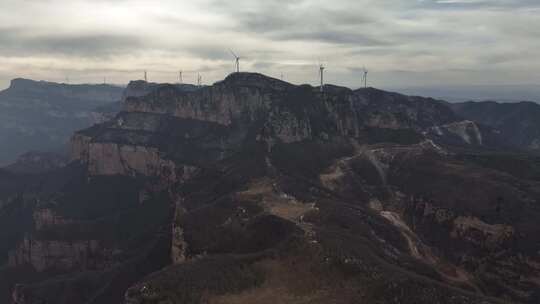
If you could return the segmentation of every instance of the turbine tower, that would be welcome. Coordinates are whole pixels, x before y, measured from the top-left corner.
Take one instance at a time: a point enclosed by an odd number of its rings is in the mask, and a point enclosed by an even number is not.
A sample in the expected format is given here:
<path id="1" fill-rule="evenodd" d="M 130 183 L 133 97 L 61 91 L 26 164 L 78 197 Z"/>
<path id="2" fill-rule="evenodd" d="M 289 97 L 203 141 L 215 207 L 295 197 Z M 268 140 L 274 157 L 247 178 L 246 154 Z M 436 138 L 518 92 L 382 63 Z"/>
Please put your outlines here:
<path id="1" fill-rule="evenodd" d="M 324 69 L 325 69 L 324 65 L 320 64 L 319 68 L 320 82 L 320 91 L 323 92 L 324 90 Z"/>
<path id="2" fill-rule="evenodd" d="M 234 56 L 235 60 L 236 72 L 239 73 L 240 71 L 240 60 L 241 58 L 235 54 L 232 50 L 229 50 L 232 55 Z"/>
<path id="3" fill-rule="evenodd" d="M 148 71 L 144 70 L 144 78 L 145 82 L 149 81 L 147 79 L 147 72 Z"/>
<path id="4" fill-rule="evenodd" d="M 179 83 L 182 84 L 183 84 L 183 72 L 181 69 L 179 72 Z"/>
<path id="5" fill-rule="evenodd" d="M 364 66 L 363 68 L 363 72 L 362 81 L 364 85 L 365 88 L 367 88 L 367 79 L 368 71 Z"/>
<path id="6" fill-rule="evenodd" d="M 197 83 L 198 87 L 201 87 L 202 83 L 202 77 L 199 72 L 197 75 Z"/>

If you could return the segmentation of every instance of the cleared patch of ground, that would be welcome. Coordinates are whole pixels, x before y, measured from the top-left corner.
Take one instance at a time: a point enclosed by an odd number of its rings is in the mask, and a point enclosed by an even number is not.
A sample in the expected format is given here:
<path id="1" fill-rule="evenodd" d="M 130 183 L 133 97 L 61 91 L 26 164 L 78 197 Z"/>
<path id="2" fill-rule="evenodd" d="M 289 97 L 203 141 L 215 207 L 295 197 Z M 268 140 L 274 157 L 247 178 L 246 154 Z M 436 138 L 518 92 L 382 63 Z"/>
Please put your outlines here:
<path id="1" fill-rule="evenodd" d="M 314 203 L 306 203 L 299 201 L 293 196 L 287 194 L 280 190 L 276 183 L 269 179 L 262 179 L 253 183 L 245 190 L 236 194 L 238 200 L 247 201 L 252 201 L 263 207 L 268 213 L 295 223 L 308 234 L 312 233 L 311 225 L 303 221 L 303 216 L 309 212 L 318 210 Z"/>
<path id="2" fill-rule="evenodd" d="M 359 294 L 353 290 L 352 286 L 343 285 L 339 287 L 337 282 L 343 282 L 343 278 L 339 275 L 335 273 L 328 273 L 328 276 L 323 277 L 318 273 L 314 273 L 312 268 L 308 265 L 299 260 L 293 260 L 284 261 L 270 260 L 259 262 L 256 266 L 262 270 L 265 274 L 265 282 L 261 285 L 255 288 L 247 290 L 237 294 L 231 294 L 214 296 L 206 295 L 201 303 L 208 304 L 241 304 L 245 303 L 270 304 L 306 304 L 310 303 L 318 304 L 365 303 L 359 300 Z"/>
<path id="3" fill-rule="evenodd" d="M 430 248 L 422 242 L 403 220 L 400 215 L 394 212 L 386 211 L 381 211 L 380 215 L 385 218 L 400 230 L 403 236 L 407 241 L 411 256 L 424 262 L 429 265 L 433 266 L 438 273 L 445 279 L 450 282 L 461 284 L 465 284 L 470 286 L 477 290 L 479 289 L 474 285 L 472 276 L 463 269 L 449 263 L 434 254 Z"/>

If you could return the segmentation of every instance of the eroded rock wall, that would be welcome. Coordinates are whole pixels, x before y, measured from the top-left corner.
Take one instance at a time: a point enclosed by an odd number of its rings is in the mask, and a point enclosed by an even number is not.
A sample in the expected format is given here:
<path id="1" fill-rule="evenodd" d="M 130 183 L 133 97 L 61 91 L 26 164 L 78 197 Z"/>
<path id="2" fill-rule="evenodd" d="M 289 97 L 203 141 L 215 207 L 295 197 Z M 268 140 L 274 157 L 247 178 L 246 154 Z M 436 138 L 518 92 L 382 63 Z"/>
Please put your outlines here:
<path id="1" fill-rule="evenodd" d="M 110 265 L 111 254 L 98 240 L 65 241 L 53 240 L 41 240 L 29 238 L 25 238 L 18 246 L 15 251 L 11 252 L 9 258 L 9 266 L 15 267 L 21 265 L 30 264 L 37 272 L 50 271 L 68 271 L 88 269 L 103 269 Z"/>

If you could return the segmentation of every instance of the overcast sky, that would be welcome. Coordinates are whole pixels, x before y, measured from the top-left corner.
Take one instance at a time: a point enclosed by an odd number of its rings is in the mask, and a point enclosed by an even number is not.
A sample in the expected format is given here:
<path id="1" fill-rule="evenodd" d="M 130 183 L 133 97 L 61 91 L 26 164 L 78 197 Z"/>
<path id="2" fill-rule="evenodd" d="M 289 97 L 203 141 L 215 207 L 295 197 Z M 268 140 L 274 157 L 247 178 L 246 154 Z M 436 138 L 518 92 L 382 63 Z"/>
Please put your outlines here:
<path id="1" fill-rule="evenodd" d="M 233 70 L 233 59 L 227 49 L 232 49 L 243 57 L 240 69 L 268 74 L 296 83 L 316 83 L 318 61 L 326 65 L 329 82 L 355 87 L 360 86 L 361 68 L 367 66 L 371 85 L 385 88 L 423 85 L 504 84 L 540 84 L 540 0 L 247 0 L 165 0 L 155 1 L 119 0 L 0 0 L 0 88 L 7 87 L 10 78 L 21 77 L 63 82 L 68 76 L 71 83 L 94 82 L 124 83 L 132 79 L 141 79 L 145 68 L 151 81 L 175 82 L 180 69 L 184 70 L 184 82 L 194 82 L 199 71 L 207 84 L 221 79 Z"/>

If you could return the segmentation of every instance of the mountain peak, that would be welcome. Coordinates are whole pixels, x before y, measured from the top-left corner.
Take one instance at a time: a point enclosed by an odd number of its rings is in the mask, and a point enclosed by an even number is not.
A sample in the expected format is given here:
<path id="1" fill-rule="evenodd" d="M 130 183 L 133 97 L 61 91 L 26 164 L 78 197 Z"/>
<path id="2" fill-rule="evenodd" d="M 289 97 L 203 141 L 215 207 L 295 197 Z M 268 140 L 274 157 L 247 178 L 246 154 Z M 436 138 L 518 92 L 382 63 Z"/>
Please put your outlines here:
<path id="1" fill-rule="evenodd" d="M 11 80 L 9 89 L 12 90 L 23 90 L 40 86 L 56 85 L 54 83 L 43 81 L 38 81 L 30 79 L 22 78 L 16 78 Z"/>
<path id="2" fill-rule="evenodd" d="M 262 89 L 266 88 L 281 91 L 293 87 L 293 85 L 284 81 L 274 78 L 258 73 L 241 72 L 237 72 L 229 75 L 222 81 L 215 83 L 218 84 L 222 84 L 236 86 L 245 86 L 254 87 Z"/>

